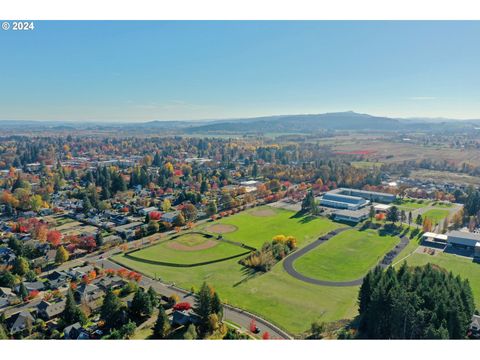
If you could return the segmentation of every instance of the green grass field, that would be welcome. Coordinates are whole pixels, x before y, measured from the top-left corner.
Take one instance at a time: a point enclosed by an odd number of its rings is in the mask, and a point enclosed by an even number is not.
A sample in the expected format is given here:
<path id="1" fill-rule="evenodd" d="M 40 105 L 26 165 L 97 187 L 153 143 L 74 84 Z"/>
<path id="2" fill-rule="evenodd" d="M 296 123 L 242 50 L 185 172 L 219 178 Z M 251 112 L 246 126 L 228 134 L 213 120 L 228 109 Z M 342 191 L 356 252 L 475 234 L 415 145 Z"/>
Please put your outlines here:
<path id="1" fill-rule="evenodd" d="M 192 264 L 217 260 L 245 253 L 246 249 L 228 243 L 222 242 L 213 239 L 207 239 L 200 234 L 192 233 L 186 233 L 173 240 L 168 240 L 161 243 L 141 250 L 133 252 L 129 255 L 142 259 L 177 264 Z M 177 246 L 180 245 L 180 250 Z"/>
<path id="2" fill-rule="evenodd" d="M 396 201 L 395 201 L 394 205 L 398 207 L 400 210 L 409 211 L 417 210 L 418 209 L 423 208 L 430 205 L 430 201 L 426 200 L 420 200 L 408 199 L 404 198 L 406 199 L 400 199 Z"/>
<path id="3" fill-rule="evenodd" d="M 240 307 L 258 314 L 275 323 L 293 334 L 299 334 L 308 329 L 312 321 L 318 320 L 327 322 L 351 318 L 356 315 L 358 287 L 323 287 L 305 283 L 293 278 L 285 272 L 281 263 L 277 263 L 270 272 L 261 275 L 253 274 L 238 263 L 238 259 L 234 259 L 198 267 L 177 269 L 173 267 L 147 264 L 118 255 L 113 258 L 118 262 L 152 277 L 160 278 L 163 282 L 174 282 L 178 286 L 189 289 L 193 286 L 197 288 L 205 281 L 215 287 L 223 301 Z M 331 230 L 343 226 L 324 218 L 294 217 L 294 212 L 274 208 L 273 216 L 261 217 L 252 215 L 250 210 L 221 220 L 220 222 L 232 224 L 239 228 L 236 232 L 224 234 L 225 238 L 244 242 L 254 246 L 259 246 L 278 234 L 283 234 L 296 236 L 301 247 Z M 264 209 L 269 207 L 251 209 Z"/>
<path id="4" fill-rule="evenodd" d="M 454 275 L 459 275 L 463 278 L 468 278 L 473 292 L 477 309 L 480 309 L 480 264 L 473 262 L 471 258 L 462 257 L 451 254 L 440 252 L 433 256 L 428 254 L 415 252 L 406 259 L 408 265 L 413 266 L 422 266 L 428 263 L 435 264 L 449 271 L 452 271 Z M 400 267 L 400 264 L 396 265 Z"/>
<path id="5" fill-rule="evenodd" d="M 431 209 L 422 214 L 422 217 L 431 219 L 434 223 L 440 223 L 449 215 L 449 211 L 447 210 L 435 209 Z"/>
<path id="6" fill-rule="evenodd" d="M 260 207 L 247 210 L 237 215 L 221 219 L 215 223 L 234 225 L 238 229 L 234 232 L 228 233 L 222 235 L 227 239 L 243 243 L 256 248 L 260 248 L 265 241 L 269 241 L 275 236 L 280 234 L 296 236 L 299 247 L 312 240 L 322 234 L 329 232 L 342 226 L 325 218 L 320 218 L 312 216 L 296 216 L 294 212 L 286 210 L 269 207 Z M 255 214 L 260 209 L 270 209 L 275 216 L 256 216 Z M 203 227 L 208 233 L 208 223 Z"/>
<path id="7" fill-rule="evenodd" d="M 341 233 L 295 261 L 294 266 L 297 271 L 307 276 L 323 280 L 336 281 L 345 281 L 358 279 L 363 276 L 381 260 L 386 253 L 394 247 L 399 241 L 399 237 L 389 236 L 380 236 L 376 230 L 371 230 L 359 231 L 355 228 Z"/>

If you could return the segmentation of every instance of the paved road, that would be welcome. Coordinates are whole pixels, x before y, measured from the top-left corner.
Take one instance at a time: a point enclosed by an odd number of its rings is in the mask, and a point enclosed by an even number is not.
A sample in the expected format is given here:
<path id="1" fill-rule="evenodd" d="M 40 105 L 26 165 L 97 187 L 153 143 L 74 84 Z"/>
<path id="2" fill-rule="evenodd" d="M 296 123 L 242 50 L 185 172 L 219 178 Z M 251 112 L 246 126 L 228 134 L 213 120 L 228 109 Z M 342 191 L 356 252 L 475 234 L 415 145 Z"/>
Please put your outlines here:
<path id="1" fill-rule="evenodd" d="M 254 319 L 261 335 L 265 332 L 269 332 L 271 339 L 293 339 L 293 337 L 281 329 L 266 320 L 244 310 L 228 305 L 224 305 L 224 320 L 231 322 L 241 327 L 245 330 L 249 330 L 252 319 Z M 195 300 L 191 292 L 185 290 L 172 285 L 166 284 L 143 275 L 140 285 L 147 288 L 151 286 L 159 293 L 166 296 L 170 296 L 176 294 L 182 301 L 186 301 L 193 304 Z M 120 269 L 124 267 L 108 259 L 97 259 L 94 262 L 100 267 L 114 269 Z"/>
<path id="2" fill-rule="evenodd" d="M 363 281 L 363 277 L 349 281 L 327 281 L 309 277 L 297 272 L 293 265 L 296 260 L 336 235 L 351 228 L 349 227 L 345 227 L 333 231 L 321 237 L 312 243 L 294 252 L 285 259 L 283 263 L 284 268 L 289 275 L 299 280 L 316 285 L 323 286 L 344 287 L 361 285 Z M 399 244 L 380 261 L 379 265 L 383 268 L 389 266 L 402 250 L 408 245 L 409 241 L 408 237 L 402 236 Z"/>

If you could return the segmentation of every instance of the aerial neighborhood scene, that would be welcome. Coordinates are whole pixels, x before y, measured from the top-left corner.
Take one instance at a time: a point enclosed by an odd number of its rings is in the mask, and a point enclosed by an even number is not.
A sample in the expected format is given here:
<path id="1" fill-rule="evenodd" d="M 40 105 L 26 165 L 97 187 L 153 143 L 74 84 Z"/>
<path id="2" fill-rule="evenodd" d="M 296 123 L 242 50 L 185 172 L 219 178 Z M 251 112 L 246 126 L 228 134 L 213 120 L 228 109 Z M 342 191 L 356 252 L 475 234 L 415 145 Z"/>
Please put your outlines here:
<path id="1" fill-rule="evenodd" d="M 476 22 L 123 22 L 70 22 L 36 21 L 29 30 L 1 32 L 0 47 L 16 55 L 0 58 L 3 85 L 0 91 L 0 339 L 224 340 L 480 339 L 480 174 L 479 47 L 480 23 Z M 33 95 L 26 94 L 20 85 L 28 76 Z"/>

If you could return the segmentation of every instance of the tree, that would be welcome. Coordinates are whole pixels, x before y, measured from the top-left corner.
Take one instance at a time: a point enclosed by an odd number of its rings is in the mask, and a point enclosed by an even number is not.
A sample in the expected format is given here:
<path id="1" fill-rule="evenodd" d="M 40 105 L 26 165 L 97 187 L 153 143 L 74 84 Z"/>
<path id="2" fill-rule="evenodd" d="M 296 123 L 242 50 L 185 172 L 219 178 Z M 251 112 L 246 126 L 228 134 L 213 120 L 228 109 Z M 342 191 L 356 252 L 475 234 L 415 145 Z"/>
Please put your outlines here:
<path id="1" fill-rule="evenodd" d="M 174 218 L 173 223 L 173 225 L 176 226 L 180 227 L 185 225 L 185 219 L 181 212 Z"/>
<path id="2" fill-rule="evenodd" d="M 29 264 L 27 260 L 23 257 L 20 256 L 16 258 L 16 259 L 13 266 L 13 273 L 18 274 L 16 275 L 24 276 L 29 270 Z"/>
<path id="3" fill-rule="evenodd" d="M 153 330 L 153 337 L 156 339 L 165 339 L 168 335 L 170 326 L 169 325 L 169 321 L 164 309 L 161 305 L 159 307 L 159 311 L 156 323 L 155 324 Z"/>
<path id="4" fill-rule="evenodd" d="M 418 214 L 415 221 L 416 225 L 419 226 L 423 224 L 423 219 L 421 215 L 419 214 Z"/>
<path id="5" fill-rule="evenodd" d="M 209 316 L 212 312 L 212 292 L 210 287 L 204 282 L 201 287 L 199 291 L 195 296 L 195 312 L 201 319 L 204 325 L 207 321 Z"/>
<path id="6" fill-rule="evenodd" d="M 22 300 L 25 300 L 28 296 L 28 292 L 23 282 L 22 282 L 19 287 L 18 294 Z"/>
<path id="7" fill-rule="evenodd" d="M 193 221 L 196 219 L 197 215 L 197 211 L 196 207 L 192 204 L 186 204 L 182 210 L 183 216 L 184 214 L 185 221 Z"/>
<path id="8" fill-rule="evenodd" d="M 16 282 L 16 278 L 15 277 L 10 271 L 6 270 L 4 272 L 0 273 L 0 286 L 2 287 L 13 288 Z"/>
<path id="9" fill-rule="evenodd" d="M 412 223 L 413 221 L 413 216 L 411 211 L 409 211 L 408 216 L 408 221 L 409 227 Z"/>
<path id="10" fill-rule="evenodd" d="M 147 229 L 148 233 L 153 234 L 158 232 L 160 228 L 160 227 L 157 221 L 155 221 L 151 220 L 151 222 L 150 220 L 147 226 Z"/>
<path id="11" fill-rule="evenodd" d="M 370 272 L 364 279 L 359 295 L 359 330 L 361 338 L 378 339 L 424 339 L 439 338 L 460 339 L 466 336 L 475 307 L 473 296 L 469 282 L 428 264 L 422 267 L 409 268 L 404 264 L 397 270 L 391 267 L 384 271 L 378 267 Z"/>
<path id="12" fill-rule="evenodd" d="M 59 247 L 58 247 L 56 252 L 55 259 L 56 264 L 61 264 L 69 260 L 69 254 L 67 250 L 62 246 L 61 246 Z"/>
<path id="13" fill-rule="evenodd" d="M 369 210 L 369 218 L 371 222 L 375 216 L 375 209 L 372 205 Z"/>
<path id="14" fill-rule="evenodd" d="M 62 235 L 60 231 L 54 230 L 50 230 L 52 231 L 48 231 L 47 236 L 47 240 L 52 246 L 56 247 L 61 244 Z"/>
<path id="15" fill-rule="evenodd" d="M 206 210 L 206 212 L 209 217 L 217 213 L 218 211 L 217 206 L 215 200 L 211 200 L 208 204 Z"/>
<path id="16" fill-rule="evenodd" d="M 171 203 L 169 199 L 165 199 L 162 204 L 162 209 L 164 212 L 168 212 L 169 211 L 171 207 Z"/>
<path id="17" fill-rule="evenodd" d="M 314 211 L 316 207 L 315 198 L 312 191 L 309 191 L 303 200 L 302 203 L 301 207 L 302 211 L 309 211 L 313 212 Z"/>
<path id="18" fill-rule="evenodd" d="M 8 337 L 4 327 L 3 324 L 0 324 L 0 340 L 4 340 L 9 338 Z"/>
<path id="19" fill-rule="evenodd" d="M 40 210 L 43 204 L 43 200 L 41 196 L 39 195 L 33 195 L 30 200 L 30 206 L 32 210 L 36 212 Z"/>
<path id="20" fill-rule="evenodd" d="M 131 303 L 130 310 L 131 315 L 136 319 L 139 320 L 145 317 L 148 317 L 152 315 L 153 309 L 150 297 L 143 289 L 139 287 L 135 293 Z"/>
<path id="21" fill-rule="evenodd" d="M 68 289 L 66 297 L 65 308 L 61 316 L 62 320 L 63 320 L 65 325 L 70 325 L 80 321 L 81 324 L 85 324 L 87 319 L 85 315 L 77 305 L 74 299 L 74 295 L 71 289 Z"/>
<path id="22" fill-rule="evenodd" d="M 152 286 L 150 286 L 147 292 L 148 296 L 149 296 L 152 307 L 156 307 L 159 305 L 158 296 L 158 295 L 155 290 Z"/>
<path id="23" fill-rule="evenodd" d="M 323 337 L 323 335 L 322 335 L 325 330 L 325 325 L 324 323 L 320 323 L 316 321 L 314 322 L 312 322 L 310 329 L 310 339 L 322 339 Z"/>
<path id="24" fill-rule="evenodd" d="M 390 221 L 394 224 L 395 223 L 399 220 L 399 216 L 398 209 L 396 206 L 392 206 L 387 212 L 386 220 L 389 221 Z"/>
<path id="25" fill-rule="evenodd" d="M 220 316 L 220 318 L 223 314 L 223 307 L 221 303 L 220 299 L 217 292 L 214 292 L 212 298 L 211 297 L 211 302 L 212 312 Z"/>
<path id="26" fill-rule="evenodd" d="M 101 307 L 100 312 L 100 317 L 105 323 L 108 328 L 115 328 L 121 326 L 125 321 L 123 314 L 123 305 L 119 298 L 114 294 L 110 287 L 108 288 Z"/>
<path id="27" fill-rule="evenodd" d="M 185 333 L 184 334 L 184 339 L 187 340 L 193 340 L 197 339 L 198 336 L 194 325 L 192 324 L 190 324 L 187 329 Z"/>
<path id="28" fill-rule="evenodd" d="M 95 238 L 96 246 L 99 248 L 103 246 L 104 242 L 103 236 L 101 231 L 98 231 Z"/>

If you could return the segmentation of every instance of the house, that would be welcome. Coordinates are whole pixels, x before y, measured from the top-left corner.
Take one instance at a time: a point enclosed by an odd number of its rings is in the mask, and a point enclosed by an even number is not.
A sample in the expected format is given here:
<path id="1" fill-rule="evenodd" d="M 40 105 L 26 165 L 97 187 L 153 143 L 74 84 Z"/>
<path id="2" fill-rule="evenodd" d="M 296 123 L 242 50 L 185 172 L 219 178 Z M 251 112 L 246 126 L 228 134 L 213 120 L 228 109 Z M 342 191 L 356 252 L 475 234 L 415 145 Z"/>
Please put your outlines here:
<path id="1" fill-rule="evenodd" d="M 0 287 L 0 298 L 5 299 L 16 298 L 16 296 L 15 294 L 10 288 Z"/>
<path id="2" fill-rule="evenodd" d="M 104 244 L 109 244 L 113 245 L 114 244 L 118 244 L 124 241 L 119 236 L 115 235 L 110 235 L 104 238 L 103 239 Z"/>
<path id="3" fill-rule="evenodd" d="M 145 216 L 151 212 L 156 211 L 158 211 L 158 208 L 156 207 L 147 207 L 149 208 L 144 208 L 140 210 L 139 209 L 139 214 L 143 216 Z"/>
<path id="4" fill-rule="evenodd" d="M 76 288 L 74 295 L 76 300 L 80 302 L 84 301 L 88 303 L 96 300 L 103 296 L 104 292 L 97 286 L 93 284 L 82 284 Z"/>
<path id="5" fill-rule="evenodd" d="M 77 322 L 77 323 L 71 325 L 66 327 L 64 330 L 64 338 L 67 340 L 85 340 L 90 338 L 90 337 L 87 331 L 83 328 L 81 324 Z"/>
<path id="6" fill-rule="evenodd" d="M 133 237 L 135 232 L 135 229 L 139 227 L 144 224 L 141 222 L 134 222 L 119 226 L 113 229 L 124 239 L 129 239 Z"/>
<path id="7" fill-rule="evenodd" d="M 37 310 L 37 316 L 47 321 L 57 317 L 63 312 L 65 308 L 66 300 L 63 300 L 56 302 L 51 303 L 47 301 L 43 300 L 36 306 Z"/>
<path id="8" fill-rule="evenodd" d="M 95 268 L 91 265 L 85 265 L 87 266 L 73 268 L 67 271 L 67 275 L 71 277 L 73 279 L 78 280 L 82 278 L 84 276 L 91 272 Z"/>
<path id="9" fill-rule="evenodd" d="M 198 315 L 197 315 L 191 310 L 174 310 L 172 314 L 172 325 L 182 325 L 180 326 L 188 325 L 192 323 L 198 323 L 200 319 Z"/>
<path id="10" fill-rule="evenodd" d="M 161 221 L 170 223 L 174 223 L 173 222 L 180 212 L 176 211 L 172 212 L 164 213 L 161 218 Z"/>
<path id="11" fill-rule="evenodd" d="M 30 312 L 24 310 L 9 317 L 6 321 L 7 328 L 10 334 L 15 334 L 21 332 L 25 330 L 31 329 L 35 320 Z"/>
<path id="12" fill-rule="evenodd" d="M 124 286 L 125 282 L 121 277 L 117 276 L 107 277 L 109 276 L 104 276 L 95 283 L 98 287 L 106 291 L 109 288 L 113 290 L 116 289 L 120 288 Z"/>
<path id="13" fill-rule="evenodd" d="M 41 281 L 37 281 L 33 282 L 23 282 L 23 283 L 25 287 L 28 292 L 35 291 L 41 291 L 45 290 L 45 284 Z M 20 284 L 15 287 L 15 291 L 18 293 L 20 288 Z"/>
<path id="14" fill-rule="evenodd" d="M 69 281 L 69 278 L 66 272 L 62 271 L 54 271 L 45 277 L 46 281 L 46 283 L 49 289 L 57 289 L 68 285 Z"/>

